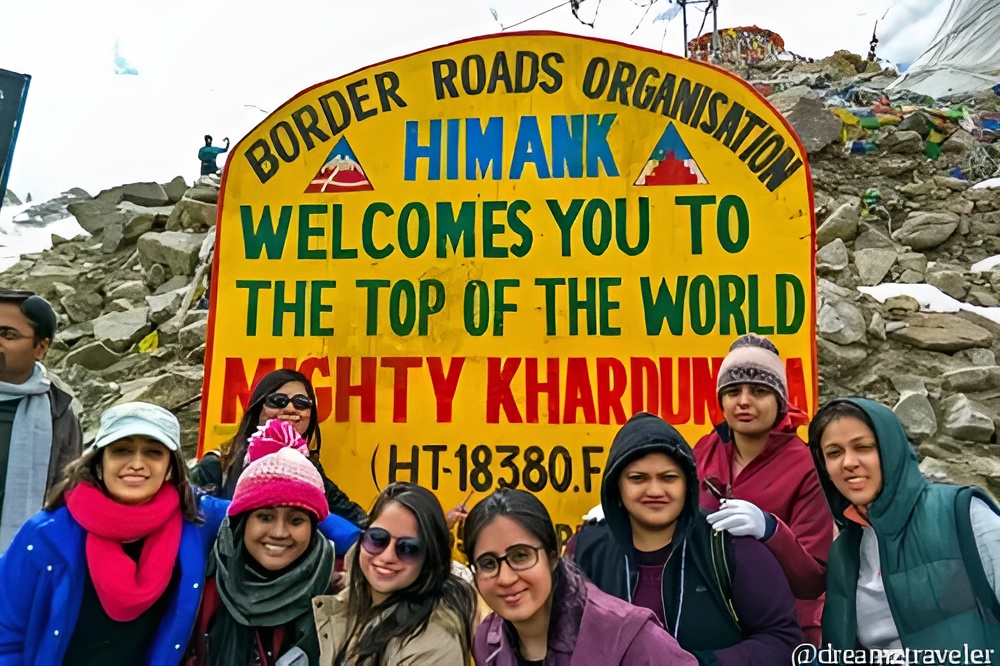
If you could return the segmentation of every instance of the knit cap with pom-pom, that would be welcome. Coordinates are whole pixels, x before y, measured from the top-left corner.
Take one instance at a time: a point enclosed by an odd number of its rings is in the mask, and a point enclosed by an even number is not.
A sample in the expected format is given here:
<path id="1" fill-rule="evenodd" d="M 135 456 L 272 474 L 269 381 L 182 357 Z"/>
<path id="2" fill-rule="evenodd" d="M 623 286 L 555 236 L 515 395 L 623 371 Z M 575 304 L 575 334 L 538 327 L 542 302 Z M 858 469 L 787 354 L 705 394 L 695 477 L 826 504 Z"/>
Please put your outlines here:
<path id="1" fill-rule="evenodd" d="M 246 467 L 238 480 L 227 514 L 233 516 L 267 506 L 289 506 L 301 508 L 313 514 L 319 522 L 327 517 L 329 510 L 322 479 L 317 469 L 304 455 L 294 448 L 285 447 L 254 460 Z"/>

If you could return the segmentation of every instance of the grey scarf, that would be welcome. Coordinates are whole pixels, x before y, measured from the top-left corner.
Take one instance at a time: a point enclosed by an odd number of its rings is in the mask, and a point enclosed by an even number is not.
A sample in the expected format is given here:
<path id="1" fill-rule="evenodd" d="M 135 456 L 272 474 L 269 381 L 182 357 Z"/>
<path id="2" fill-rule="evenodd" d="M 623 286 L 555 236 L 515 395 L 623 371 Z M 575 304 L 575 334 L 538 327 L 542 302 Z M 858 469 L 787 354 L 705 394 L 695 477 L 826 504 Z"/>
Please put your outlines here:
<path id="1" fill-rule="evenodd" d="M 2 509 L 0 513 L 0 554 L 5 551 L 23 523 L 42 508 L 47 484 L 48 470 L 52 447 L 53 428 L 49 395 L 50 382 L 45 376 L 43 366 L 36 362 L 32 375 L 23 384 L 0 383 L 0 400 L 11 400 L 20 399 L 13 422 Z"/>
<path id="2" fill-rule="evenodd" d="M 319 645 L 312 613 L 312 598 L 328 590 L 334 567 L 334 549 L 318 530 L 314 529 L 309 547 L 293 567 L 275 578 L 264 577 L 247 563 L 250 554 L 246 550 L 243 539 L 248 514 L 241 514 L 234 518 L 225 518 L 219 531 L 207 569 L 207 576 L 215 578 L 221 604 L 209 633 L 210 650 L 207 661 L 209 665 L 250 664 L 256 627 L 287 627 L 282 648 L 283 652 L 299 646 L 308 657 L 310 665 L 319 661 Z"/>

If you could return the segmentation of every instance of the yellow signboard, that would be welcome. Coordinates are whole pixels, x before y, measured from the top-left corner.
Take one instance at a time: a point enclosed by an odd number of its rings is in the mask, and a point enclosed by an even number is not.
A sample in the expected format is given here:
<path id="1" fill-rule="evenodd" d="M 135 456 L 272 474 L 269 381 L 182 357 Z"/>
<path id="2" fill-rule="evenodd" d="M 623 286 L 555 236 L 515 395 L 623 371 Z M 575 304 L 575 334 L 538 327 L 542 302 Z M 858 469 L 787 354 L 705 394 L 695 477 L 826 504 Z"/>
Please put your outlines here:
<path id="1" fill-rule="evenodd" d="M 552 511 L 564 539 L 599 497 L 601 474 L 614 433 L 631 415 L 644 409 L 664 416 L 692 442 L 720 419 L 715 389 L 718 366 L 734 338 L 751 330 L 771 337 L 787 362 L 792 402 L 811 412 L 816 402 L 814 228 L 811 183 L 803 149 L 787 123 L 747 83 L 718 68 L 620 44 L 551 33 L 520 33 L 463 41 L 370 67 L 304 91 L 273 113 L 235 147 L 222 182 L 202 415 L 203 448 L 214 448 L 233 435 L 255 379 L 278 367 L 298 368 L 317 386 L 325 470 L 350 497 L 365 506 L 392 480 L 410 480 L 435 490 L 445 507 L 508 484 L 536 492 Z"/>

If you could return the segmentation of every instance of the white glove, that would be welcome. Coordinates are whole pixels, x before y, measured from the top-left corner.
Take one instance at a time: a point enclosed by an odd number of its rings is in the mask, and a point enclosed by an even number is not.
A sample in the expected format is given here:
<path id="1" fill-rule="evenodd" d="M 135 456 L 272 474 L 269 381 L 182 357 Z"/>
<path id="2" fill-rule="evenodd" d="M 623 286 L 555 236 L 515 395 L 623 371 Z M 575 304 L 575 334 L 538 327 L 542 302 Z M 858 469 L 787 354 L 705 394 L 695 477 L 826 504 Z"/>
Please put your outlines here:
<path id="1" fill-rule="evenodd" d="M 767 522 L 763 511 L 752 503 L 737 499 L 724 499 L 720 502 L 721 508 L 717 511 L 707 516 L 707 520 L 717 532 L 727 531 L 734 536 L 751 536 L 759 540 L 765 536 Z"/>

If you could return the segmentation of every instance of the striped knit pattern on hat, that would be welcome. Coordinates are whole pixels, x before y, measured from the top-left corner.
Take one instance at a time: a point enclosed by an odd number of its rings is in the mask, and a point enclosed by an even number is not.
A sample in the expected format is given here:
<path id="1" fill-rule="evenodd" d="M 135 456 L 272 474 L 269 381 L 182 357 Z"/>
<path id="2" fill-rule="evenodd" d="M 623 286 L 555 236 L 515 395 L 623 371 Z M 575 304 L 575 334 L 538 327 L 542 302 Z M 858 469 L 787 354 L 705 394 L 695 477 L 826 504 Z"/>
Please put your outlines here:
<path id="1" fill-rule="evenodd" d="M 717 395 L 721 398 L 722 391 L 731 386 L 742 384 L 760 385 L 770 389 L 777 395 L 779 413 L 785 413 L 788 408 L 788 392 L 785 366 L 779 356 L 777 348 L 765 337 L 752 333 L 740 337 L 731 345 L 729 354 L 724 359 L 719 372 L 717 386 Z"/>
<path id="2" fill-rule="evenodd" d="M 237 482 L 232 501 L 227 511 L 228 516 L 233 516 L 267 506 L 293 506 L 309 511 L 320 522 L 327 517 L 329 510 L 322 479 L 314 465 L 300 452 L 291 448 L 283 448 L 253 461 L 246 467 Z"/>

